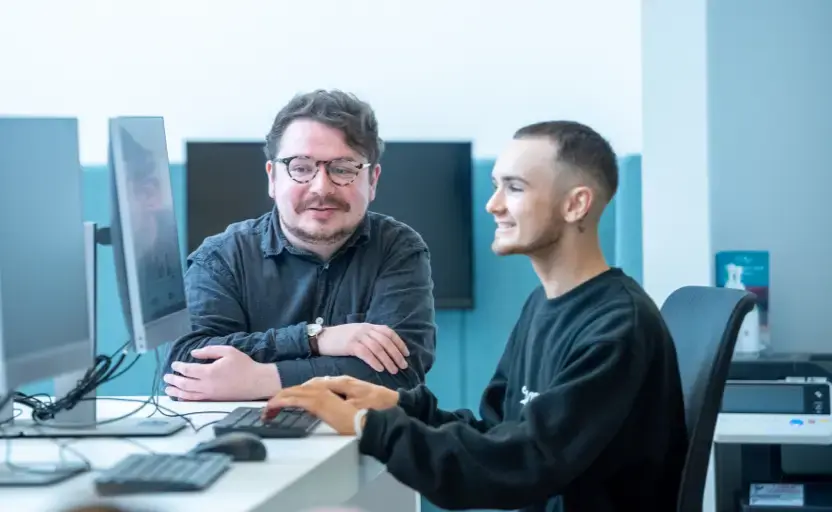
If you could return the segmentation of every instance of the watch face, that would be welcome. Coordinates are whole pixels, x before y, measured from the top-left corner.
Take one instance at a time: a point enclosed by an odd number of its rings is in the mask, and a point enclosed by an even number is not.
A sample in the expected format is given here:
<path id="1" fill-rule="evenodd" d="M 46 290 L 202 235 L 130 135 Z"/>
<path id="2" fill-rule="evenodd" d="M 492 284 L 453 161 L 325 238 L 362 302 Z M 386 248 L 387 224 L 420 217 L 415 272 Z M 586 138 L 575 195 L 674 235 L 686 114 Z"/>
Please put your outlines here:
<path id="1" fill-rule="evenodd" d="M 317 324 L 307 324 L 307 334 L 310 336 L 314 336 L 318 334 L 322 329 L 321 325 Z"/>

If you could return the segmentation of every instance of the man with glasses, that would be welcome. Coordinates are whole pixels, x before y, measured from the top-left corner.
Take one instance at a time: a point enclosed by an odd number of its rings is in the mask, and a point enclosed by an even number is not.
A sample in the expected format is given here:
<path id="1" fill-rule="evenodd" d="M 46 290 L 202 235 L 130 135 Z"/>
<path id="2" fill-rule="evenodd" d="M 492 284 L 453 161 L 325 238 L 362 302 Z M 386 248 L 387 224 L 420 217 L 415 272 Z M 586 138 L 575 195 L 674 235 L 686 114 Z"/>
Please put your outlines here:
<path id="1" fill-rule="evenodd" d="M 224 233 L 210 237 L 189 257 L 185 280 L 194 331 L 173 343 L 165 379 L 167 395 L 179 400 L 255 400 L 273 396 L 281 388 L 300 384 L 315 376 L 347 375 L 394 389 L 411 388 L 423 381 L 434 360 L 436 329 L 429 252 L 424 240 L 410 227 L 394 219 L 367 210 L 374 197 L 381 172 L 379 162 L 383 149 L 375 114 L 369 105 L 345 92 L 320 90 L 294 97 L 277 115 L 266 139 L 268 193 L 276 202 L 272 211 L 256 219 L 230 225 Z"/>

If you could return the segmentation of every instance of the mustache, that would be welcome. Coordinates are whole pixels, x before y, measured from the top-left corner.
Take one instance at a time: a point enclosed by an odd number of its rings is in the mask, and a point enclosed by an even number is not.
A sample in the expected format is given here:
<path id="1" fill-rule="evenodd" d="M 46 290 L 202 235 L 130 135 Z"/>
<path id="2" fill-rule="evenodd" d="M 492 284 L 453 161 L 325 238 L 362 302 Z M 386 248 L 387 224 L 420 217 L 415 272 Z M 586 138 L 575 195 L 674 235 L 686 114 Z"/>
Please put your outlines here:
<path id="1" fill-rule="evenodd" d="M 300 204 L 296 209 L 296 214 L 309 209 L 331 208 L 341 210 L 348 212 L 350 211 L 350 204 L 334 196 L 329 196 L 323 197 L 318 195 L 314 195 Z"/>

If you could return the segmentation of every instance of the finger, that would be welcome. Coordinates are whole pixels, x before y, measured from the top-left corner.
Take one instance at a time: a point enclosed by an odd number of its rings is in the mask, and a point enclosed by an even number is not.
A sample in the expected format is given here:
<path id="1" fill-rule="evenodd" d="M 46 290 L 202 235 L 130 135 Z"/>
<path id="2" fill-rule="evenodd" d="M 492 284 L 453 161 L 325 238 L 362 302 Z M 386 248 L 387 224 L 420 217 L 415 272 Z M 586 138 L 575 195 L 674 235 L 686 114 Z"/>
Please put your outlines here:
<path id="1" fill-rule="evenodd" d="M 288 397 L 306 396 L 309 392 L 310 388 L 303 385 L 299 385 L 283 389 L 267 401 L 267 403 L 263 410 L 278 409 L 282 406 L 277 405 L 281 402 L 280 401 Z"/>
<path id="2" fill-rule="evenodd" d="M 273 418 L 282 408 L 295 407 L 300 408 L 308 411 L 314 414 L 312 404 L 316 394 L 310 393 L 308 387 L 305 391 L 298 388 L 290 388 L 279 393 L 267 402 L 266 407 L 263 409 L 262 416 L 267 419 Z"/>
<path id="3" fill-rule="evenodd" d="M 163 381 L 170 385 L 187 392 L 194 392 L 198 393 L 203 391 L 202 381 L 197 380 L 171 374 L 165 374 L 163 377 Z"/>
<path id="4" fill-rule="evenodd" d="M 182 390 L 173 386 L 166 386 L 164 392 L 165 390 L 166 395 L 185 401 L 202 401 L 206 398 L 200 393 L 190 392 Z"/>
<path id="5" fill-rule="evenodd" d="M 323 377 L 314 377 L 304 382 L 302 385 L 306 386 L 307 385 L 311 386 L 320 385 L 323 380 L 324 382 L 325 378 Z"/>
<path id="6" fill-rule="evenodd" d="M 349 376 L 337 376 L 323 381 L 323 385 L 332 392 L 348 398 L 352 397 L 361 392 L 363 381 L 359 381 Z"/>
<path id="7" fill-rule="evenodd" d="M 388 355 L 392 362 L 394 361 L 397 368 L 406 369 L 408 365 L 404 355 L 399 350 L 392 338 L 396 337 L 395 333 L 391 333 L 392 337 L 389 336 L 377 331 L 370 331 L 368 334 L 373 337 L 379 345 L 385 352 Z"/>
<path id="8" fill-rule="evenodd" d="M 328 385 L 329 377 L 317 377 L 304 382 L 301 386 L 303 387 L 321 389 L 329 389 Z"/>
<path id="9" fill-rule="evenodd" d="M 372 351 L 376 357 L 385 367 L 385 368 L 389 373 L 394 374 L 398 372 L 398 366 L 396 363 L 391 357 L 384 345 L 385 344 L 374 337 L 375 336 L 381 336 L 371 331 L 363 338 L 360 341 Z"/>
<path id="10" fill-rule="evenodd" d="M 373 330 L 382 334 L 391 339 L 396 346 L 399 351 L 406 357 L 410 356 L 410 351 L 406 344 L 401 338 L 394 330 L 389 327 L 385 325 L 375 325 Z"/>
<path id="11" fill-rule="evenodd" d="M 204 347 L 192 350 L 191 355 L 196 358 L 201 359 L 218 359 L 223 357 L 227 357 L 238 351 L 233 347 L 225 345 L 209 345 Z"/>
<path id="12" fill-rule="evenodd" d="M 354 398 L 346 400 L 346 403 L 357 409 L 367 408 L 365 404 L 365 400 L 362 398 Z"/>
<path id="13" fill-rule="evenodd" d="M 210 365 L 199 363 L 195 363 L 173 362 L 171 365 L 171 369 L 183 376 L 193 379 L 202 379 L 207 377 L 208 372 Z"/>
<path id="14" fill-rule="evenodd" d="M 366 363 L 377 372 L 381 372 L 384 371 L 384 366 L 378 359 L 375 355 L 366 345 L 359 343 L 355 349 L 355 355 Z"/>

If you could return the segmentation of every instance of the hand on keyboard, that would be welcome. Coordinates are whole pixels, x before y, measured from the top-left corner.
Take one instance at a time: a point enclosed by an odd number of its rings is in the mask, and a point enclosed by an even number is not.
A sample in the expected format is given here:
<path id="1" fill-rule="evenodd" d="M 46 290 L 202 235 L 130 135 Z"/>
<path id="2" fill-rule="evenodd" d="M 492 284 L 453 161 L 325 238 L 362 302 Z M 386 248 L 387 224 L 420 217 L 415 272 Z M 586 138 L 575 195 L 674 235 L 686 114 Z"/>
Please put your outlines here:
<path id="1" fill-rule="evenodd" d="M 359 409 L 370 409 L 381 410 L 396 407 L 399 401 L 399 393 L 391 389 L 345 375 L 336 377 L 317 377 L 306 382 L 302 386 L 323 386 Z"/>
<path id="2" fill-rule="evenodd" d="M 247 407 L 238 407 L 214 425 L 214 432 L 218 436 L 234 432 L 246 432 L 254 434 L 262 438 L 296 438 L 305 437 L 311 434 L 320 422 L 317 418 L 300 409 L 283 409 L 275 416 L 267 420 L 263 421 L 263 410 L 259 408 Z"/>
<path id="3" fill-rule="evenodd" d="M 300 408 L 310 413 L 329 425 L 341 435 L 354 435 L 355 431 L 353 422 L 358 409 L 322 385 L 301 385 L 283 389 L 268 401 L 262 415 L 265 420 L 275 417 L 283 408 Z"/>

